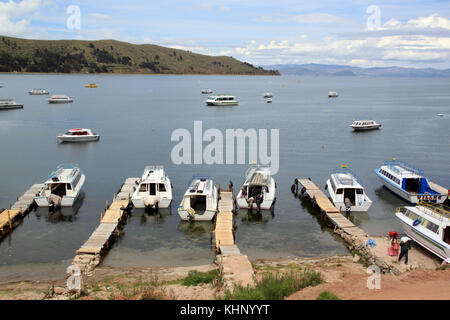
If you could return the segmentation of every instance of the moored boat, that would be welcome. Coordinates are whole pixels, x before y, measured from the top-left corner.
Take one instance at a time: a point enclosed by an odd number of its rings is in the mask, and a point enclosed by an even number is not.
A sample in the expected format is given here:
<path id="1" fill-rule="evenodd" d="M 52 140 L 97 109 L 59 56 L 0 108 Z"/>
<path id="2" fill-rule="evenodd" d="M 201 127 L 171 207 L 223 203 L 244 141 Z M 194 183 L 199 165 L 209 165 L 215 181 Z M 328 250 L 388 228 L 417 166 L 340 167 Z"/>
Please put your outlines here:
<path id="1" fill-rule="evenodd" d="M 443 259 L 446 263 L 450 263 L 450 209 L 442 205 L 423 203 L 419 203 L 419 206 L 405 207 L 398 208 L 395 214 L 396 218 L 400 221 L 401 225 L 407 236 L 432 253 Z"/>
<path id="2" fill-rule="evenodd" d="M 29 95 L 48 95 L 49 93 L 50 92 L 44 89 L 33 89 L 29 91 Z"/>
<path id="3" fill-rule="evenodd" d="M 98 86 L 98 84 L 96 83 L 89 83 L 91 84 L 86 84 L 84 85 L 86 89 L 87 88 L 97 88 Z"/>
<path id="4" fill-rule="evenodd" d="M 166 174 L 163 166 L 147 166 L 144 170 L 138 185 L 131 198 L 133 205 L 137 208 L 148 208 L 146 209 L 155 208 L 167 208 L 170 206 L 172 199 L 172 187 L 170 179 Z"/>
<path id="5" fill-rule="evenodd" d="M 79 128 L 81 129 L 72 129 L 67 132 L 63 134 L 58 135 L 57 138 L 62 142 L 83 142 L 98 141 L 100 136 L 96 133 L 92 132 L 92 130 L 90 129 L 85 129 Z"/>
<path id="6" fill-rule="evenodd" d="M 372 202 L 369 197 L 365 194 L 364 188 L 361 181 L 355 173 L 349 169 L 335 169 L 327 181 L 326 188 L 334 205 L 341 211 L 362 212 L 366 212 L 372 204 Z"/>
<path id="7" fill-rule="evenodd" d="M 72 206 L 79 196 L 83 185 L 85 181 L 85 176 L 81 171 L 77 165 L 59 165 L 56 170 L 50 173 L 46 182 L 45 183 L 45 188 L 41 192 L 36 194 L 35 201 L 39 207 L 68 207 Z"/>
<path id="8" fill-rule="evenodd" d="M 268 103 L 272 103 L 272 101 L 273 103 L 272 98 L 266 98 L 266 102 Z"/>
<path id="9" fill-rule="evenodd" d="M 245 180 L 236 198 L 237 203 L 240 208 L 257 209 L 267 210 L 271 209 L 276 199 L 275 195 L 276 193 L 276 185 L 274 180 L 270 173 L 270 168 L 266 166 L 254 165 L 247 170 Z"/>
<path id="10" fill-rule="evenodd" d="M 0 99 L 0 110 L 17 109 L 21 109 L 25 106 L 23 104 L 19 104 L 14 101 L 11 99 Z"/>
<path id="11" fill-rule="evenodd" d="M 203 94 L 209 94 L 213 93 L 213 90 L 209 89 L 202 89 L 201 92 Z"/>
<path id="12" fill-rule="evenodd" d="M 353 123 L 349 126 L 355 131 L 365 131 L 370 130 L 379 129 L 382 125 L 373 120 L 356 120 L 358 121 L 353 121 Z"/>
<path id="13" fill-rule="evenodd" d="M 211 106 L 234 106 L 238 105 L 238 101 L 236 100 L 235 96 L 229 95 L 215 95 L 217 96 L 212 96 L 208 97 L 206 101 L 205 100 L 206 105 Z"/>
<path id="14" fill-rule="evenodd" d="M 398 196 L 411 203 L 416 204 L 420 201 L 425 201 L 435 203 L 442 203 L 448 198 L 448 190 L 443 188 L 424 177 L 424 171 L 409 164 L 401 161 L 391 161 L 385 162 L 385 164 L 375 171 L 377 175 L 382 181 L 385 187 Z"/>
<path id="15" fill-rule="evenodd" d="M 268 93 L 264 93 L 263 97 L 266 98 L 272 98 L 273 97 L 273 93 L 267 92 Z"/>
<path id="16" fill-rule="evenodd" d="M 339 94 L 338 93 L 334 91 L 331 91 L 328 93 L 328 97 L 331 98 L 335 98 L 339 97 Z"/>
<path id="17" fill-rule="evenodd" d="M 61 103 L 72 103 L 73 101 L 74 100 L 65 95 L 54 95 L 50 98 L 46 100 L 50 103 L 58 104 Z"/>
<path id="18" fill-rule="evenodd" d="M 177 210 L 180 217 L 183 221 L 211 221 L 217 213 L 218 199 L 218 192 L 216 187 L 215 187 L 212 179 L 204 177 L 193 177 L 189 185 Z"/>

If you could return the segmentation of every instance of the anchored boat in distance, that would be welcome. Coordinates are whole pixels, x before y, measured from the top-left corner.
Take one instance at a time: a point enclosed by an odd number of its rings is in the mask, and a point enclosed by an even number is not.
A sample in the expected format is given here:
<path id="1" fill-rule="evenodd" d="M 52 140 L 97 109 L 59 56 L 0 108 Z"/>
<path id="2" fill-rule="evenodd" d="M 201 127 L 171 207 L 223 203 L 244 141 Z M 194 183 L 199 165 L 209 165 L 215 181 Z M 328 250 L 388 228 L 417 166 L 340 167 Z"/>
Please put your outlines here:
<path id="1" fill-rule="evenodd" d="M 47 99 L 49 103 L 57 104 L 64 103 L 72 103 L 73 101 L 74 100 L 65 95 L 53 95 L 51 98 Z"/>
<path id="2" fill-rule="evenodd" d="M 172 199 L 172 187 L 170 179 L 166 174 L 163 166 L 147 166 L 144 170 L 138 185 L 131 198 L 133 205 L 137 208 L 155 209 L 162 208 L 167 208 L 170 206 Z"/>
<path id="3" fill-rule="evenodd" d="M 334 91 L 331 91 L 328 93 L 328 97 L 331 98 L 335 98 L 339 97 L 339 94 L 338 93 Z"/>
<path id="4" fill-rule="evenodd" d="M 61 134 L 56 137 L 62 142 L 83 142 L 98 141 L 100 136 L 96 133 L 92 132 L 92 130 L 90 129 L 72 129 L 65 133 L 66 134 Z"/>
<path id="5" fill-rule="evenodd" d="M 213 90 L 209 89 L 202 89 L 201 92 L 203 94 L 209 94 L 213 93 Z"/>
<path id="6" fill-rule="evenodd" d="M 241 188 L 236 199 L 237 203 L 240 208 L 259 209 L 267 210 L 271 209 L 276 199 L 275 194 L 276 188 L 276 184 L 270 173 L 270 168 L 267 166 L 254 165 L 249 168 L 246 173 L 246 177 L 242 187 Z"/>
<path id="7" fill-rule="evenodd" d="M 327 180 L 326 189 L 327 189 L 332 201 L 336 207 L 341 211 L 362 212 L 366 212 L 372 204 L 370 198 L 366 195 L 361 181 L 353 171 L 349 169 L 335 169 L 331 175 L 330 179 Z"/>
<path id="8" fill-rule="evenodd" d="M 379 129 L 382 125 L 373 120 L 356 120 L 358 121 L 353 121 L 353 123 L 349 126 L 355 131 L 365 131 L 370 130 Z"/>
<path id="9" fill-rule="evenodd" d="M 11 99 L 0 99 L 0 110 L 18 109 L 22 109 L 24 106 L 23 104 L 19 104 L 14 101 Z"/>
<path id="10" fill-rule="evenodd" d="M 29 95 L 48 95 L 49 93 L 50 92 L 44 89 L 33 89 L 29 91 Z"/>
<path id="11" fill-rule="evenodd" d="M 423 247 L 442 259 L 447 263 L 450 263 L 450 209 L 442 205 L 423 203 L 419 203 L 419 205 L 414 207 L 404 207 L 398 208 L 395 214 L 396 218 L 400 221 L 403 229 L 408 236 Z"/>
<path id="12" fill-rule="evenodd" d="M 206 102 L 205 100 L 206 105 L 211 106 L 236 106 L 238 105 L 238 101 L 236 100 L 235 96 L 222 94 L 222 95 L 211 96 L 207 98 Z"/>
<path id="13" fill-rule="evenodd" d="M 72 206 L 79 196 L 82 187 L 85 181 L 85 176 L 81 171 L 77 165 L 59 165 L 57 169 L 49 174 L 48 179 L 45 183 L 45 188 L 35 196 L 35 201 L 39 207 L 47 207 L 51 208 L 66 207 Z"/>
<path id="14" fill-rule="evenodd" d="M 212 179 L 205 177 L 198 177 L 194 176 L 189 185 L 177 210 L 180 217 L 183 221 L 211 221 L 217 213 L 218 199 L 218 192 L 216 187 L 214 184 Z"/>
<path id="15" fill-rule="evenodd" d="M 428 180 L 424 175 L 424 171 L 409 164 L 401 161 L 387 161 L 383 166 L 375 171 L 377 175 L 382 181 L 385 187 L 398 196 L 411 203 L 416 204 L 421 201 L 425 201 L 435 203 L 442 203 L 448 198 L 448 190 Z"/>

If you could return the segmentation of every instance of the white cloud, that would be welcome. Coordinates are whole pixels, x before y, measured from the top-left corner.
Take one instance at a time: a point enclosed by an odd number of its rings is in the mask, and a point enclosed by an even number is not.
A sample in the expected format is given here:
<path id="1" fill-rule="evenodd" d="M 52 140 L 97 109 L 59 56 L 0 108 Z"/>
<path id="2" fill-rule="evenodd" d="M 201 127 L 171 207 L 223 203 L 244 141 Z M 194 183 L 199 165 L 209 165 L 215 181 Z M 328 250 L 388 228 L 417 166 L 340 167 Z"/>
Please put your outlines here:
<path id="1" fill-rule="evenodd" d="M 90 15 L 93 19 L 100 20 L 112 20 L 112 17 L 108 15 L 100 13 L 93 13 Z"/>
<path id="2" fill-rule="evenodd" d="M 14 20 L 31 13 L 38 9 L 41 4 L 41 0 L 23 0 L 17 3 L 11 0 L 7 2 L 0 2 L 0 34 L 12 36 L 25 36 L 30 32 L 29 28 L 30 20 L 26 19 L 22 19 L 16 22 Z"/>

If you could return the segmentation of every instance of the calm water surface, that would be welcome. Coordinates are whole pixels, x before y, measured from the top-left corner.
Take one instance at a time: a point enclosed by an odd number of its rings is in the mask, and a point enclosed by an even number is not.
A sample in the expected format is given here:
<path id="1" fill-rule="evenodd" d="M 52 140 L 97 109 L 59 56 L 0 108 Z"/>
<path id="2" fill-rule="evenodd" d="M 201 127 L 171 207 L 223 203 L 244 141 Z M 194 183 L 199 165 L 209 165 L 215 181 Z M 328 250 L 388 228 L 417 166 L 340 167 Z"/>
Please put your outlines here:
<path id="1" fill-rule="evenodd" d="M 323 187 L 332 170 L 345 163 L 359 175 L 373 204 L 368 213 L 352 214 L 352 220 L 370 234 L 381 234 L 394 229 L 402 230 L 393 217 L 394 207 L 406 204 L 383 188 L 373 170 L 394 156 L 423 168 L 427 176 L 448 187 L 450 183 L 449 163 L 450 155 L 450 79 L 424 79 L 333 77 L 168 76 L 112 75 L 3 75 L 0 80 L 4 87 L 0 91 L 0 98 L 12 98 L 25 105 L 24 110 L 0 111 L 0 208 L 7 207 L 32 184 L 43 182 L 51 170 L 61 163 L 77 163 L 87 176 L 83 197 L 75 208 L 68 208 L 51 216 L 45 208 L 29 214 L 18 228 L 0 242 L 0 282 L 22 279 L 44 279 L 62 276 L 79 248 L 98 224 L 101 210 L 127 177 L 140 176 L 145 166 L 154 163 L 164 165 L 174 187 L 172 210 L 161 210 L 160 215 L 150 215 L 140 210 L 135 211 L 124 230 L 125 234 L 108 253 L 103 263 L 110 266 L 151 266 L 196 265 L 211 262 L 215 256 L 210 244 L 211 223 L 181 223 L 176 211 L 190 177 L 198 173 L 212 176 L 217 184 L 227 185 L 230 179 L 237 188 L 242 182 L 247 165 L 173 165 L 169 154 L 175 144 L 170 141 L 172 130 L 184 127 L 193 133 L 193 120 L 202 120 L 204 129 L 273 128 L 280 130 L 280 171 L 275 177 L 278 186 L 275 213 L 249 216 L 246 211 L 239 212 L 236 238 L 240 249 L 251 258 L 301 257 L 345 253 L 346 249 L 326 228 L 322 228 L 317 218 L 291 194 L 290 187 L 295 177 L 310 177 Z M 91 128 L 102 136 L 99 142 L 83 144 L 57 144 L 56 134 L 78 127 Z M 201 88 L 212 88 L 215 93 L 233 93 L 241 104 L 233 108 L 217 108 L 204 106 L 205 96 L 200 94 Z M 67 94 L 76 101 L 67 105 L 51 105 L 46 102 L 47 96 L 29 96 L 28 91 L 35 87 L 48 89 L 52 94 Z M 374 119 L 384 124 L 380 131 L 354 133 L 349 129 L 352 119 Z M 274 103 L 266 104 L 261 94 L 268 91 L 274 93 Z M 340 93 L 339 99 L 328 99 L 327 94 L 331 89 Z M 83 83 L 98 82 L 98 89 L 85 89 Z"/>

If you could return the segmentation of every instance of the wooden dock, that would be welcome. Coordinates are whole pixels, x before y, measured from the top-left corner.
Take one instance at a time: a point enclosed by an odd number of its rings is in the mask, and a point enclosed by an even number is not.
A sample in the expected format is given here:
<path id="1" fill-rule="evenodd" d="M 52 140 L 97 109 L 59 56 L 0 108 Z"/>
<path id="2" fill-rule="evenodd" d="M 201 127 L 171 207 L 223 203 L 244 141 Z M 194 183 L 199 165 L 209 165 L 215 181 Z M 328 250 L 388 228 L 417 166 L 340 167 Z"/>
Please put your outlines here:
<path id="1" fill-rule="evenodd" d="M 102 251 L 108 247 L 110 242 L 119 234 L 119 228 L 127 217 L 127 212 L 131 203 L 131 197 L 137 185 L 138 178 L 128 178 L 122 186 L 118 193 L 114 197 L 112 204 L 109 207 L 107 204 L 105 214 L 101 216 L 100 224 L 85 243 L 76 251 L 76 255 L 72 263 L 80 268 L 81 272 L 85 274 L 90 274 L 100 262 Z"/>
<path id="2" fill-rule="evenodd" d="M 17 221 L 25 216 L 34 207 L 35 203 L 34 199 L 36 194 L 37 193 L 42 191 L 44 187 L 44 184 L 35 184 L 29 189 L 21 196 L 17 200 L 11 208 L 0 213 L 0 238 L 9 232 L 12 231 L 15 226 Z"/>
<path id="3" fill-rule="evenodd" d="M 306 197 L 310 199 L 314 204 L 318 206 L 322 213 L 324 215 L 328 218 L 335 227 L 341 229 L 348 234 L 354 236 L 368 236 L 363 230 L 356 226 L 350 221 L 341 214 L 340 210 L 336 208 L 330 200 L 322 191 L 319 186 L 309 179 L 295 179 L 300 184 L 302 188 L 300 192 L 300 197 Z"/>
<path id="4" fill-rule="evenodd" d="M 234 218 L 235 200 L 232 191 L 220 191 L 220 197 L 218 205 L 218 213 L 217 213 L 214 233 L 215 237 L 215 244 L 217 256 L 216 261 L 219 266 L 225 288 L 233 289 L 234 285 L 239 284 L 245 287 L 254 285 L 254 274 L 252 266 L 247 256 L 242 254 L 235 243 L 234 230 L 233 222 Z"/>

